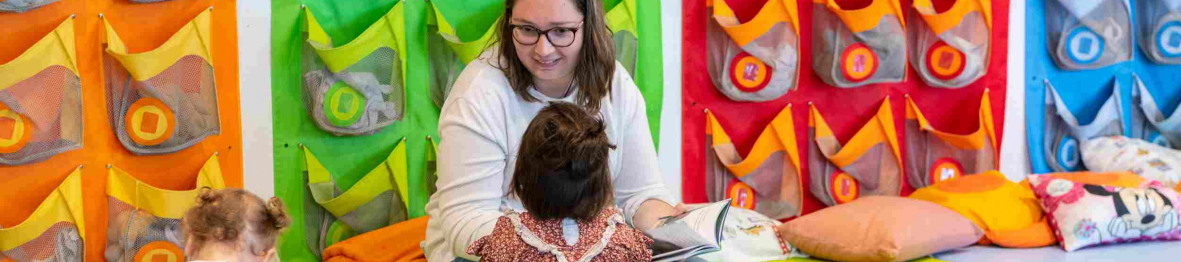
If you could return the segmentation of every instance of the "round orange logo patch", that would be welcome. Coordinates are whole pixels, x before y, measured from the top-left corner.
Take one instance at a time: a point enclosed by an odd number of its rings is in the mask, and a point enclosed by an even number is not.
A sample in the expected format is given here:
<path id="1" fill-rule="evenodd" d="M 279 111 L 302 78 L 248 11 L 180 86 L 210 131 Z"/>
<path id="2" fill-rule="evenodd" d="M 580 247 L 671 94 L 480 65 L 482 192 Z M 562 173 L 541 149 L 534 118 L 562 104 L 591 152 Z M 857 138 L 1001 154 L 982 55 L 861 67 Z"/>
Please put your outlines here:
<path id="1" fill-rule="evenodd" d="M 772 68 L 757 58 L 745 52 L 742 52 L 735 56 L 731 61 L 730 81 L 741 91 L 746 92 L 757 92 L 763 90 L 768 84 L 772 76 Z"/>
<path id="2" fill-rule="evenodd" d="M 753 210 L 756 204 L 756 198 L 752 187 L 742 182 L 736 181 L 731 184 L 728 195 L 731 200 L 731 206 L 740 207 Z"/>
<path id="3" fill-rule="evenodd" d="M 939 41 L 930 48 L 927 53 L 926 63 L 928 71 L 935 77 L 944 80 L 952 79 L 959 76 L 963 71 L 965 67 L 965 54 L 959 50 L 949 45 L 942 41 Z"/>
<path id="4" fill-rule="evenodd" d="M 859 82 L 869 78 L 875 73 L 879 66 L 879 59 L 875 52 L 867 46 L 861 43 L 856 43 L 845 48 L 841 56 L 841 70 L 845 78 L 850 81 Z"/>
<path id="5" fill-rule="evenodd" d="M 185 261 L 183 251 L 173 243 L 166 241 L 155 241 L 141 247 L 134 257 L 133 262 L 181 262 Z"/>
<path id="6" fill-rule="evenodd" d="M 13 153 L 18 151 L 28 144 L 31 139 L 33 133 L 31 120 L 27 117 L 19 114 L 2 104 L 0 104 L 0 153 Z"/>
<path id="7" fill-rule="evenodd" d="M 831 178 L 830 193 L 833 197 L 837 205 L 838 204 L 843 204 L 854 200 L 859 197 L 859 184 L 856 179 L 844 172 L 839 170 L 831 174 Z"/>
<path id="8" fill-rule="evenodd" d="M 963 176 L 963 167 L 959 162 L 951 158 L 940 158 L 935 161 L 929 172 L 929 185 L 937 184 L 937 183 Z"/>
<path id="9" fill-rule="evenodd" d="M 130 138 L 137 144 L 141 145 L 150 146 L 158 145 L 166 141 L 172 137 L 176 129 L 176 119 L 173 111 L 166 106 L 161 100 L 146 97 L 138 100 L 130 106 L 124 118 L 125 129 Z"/>

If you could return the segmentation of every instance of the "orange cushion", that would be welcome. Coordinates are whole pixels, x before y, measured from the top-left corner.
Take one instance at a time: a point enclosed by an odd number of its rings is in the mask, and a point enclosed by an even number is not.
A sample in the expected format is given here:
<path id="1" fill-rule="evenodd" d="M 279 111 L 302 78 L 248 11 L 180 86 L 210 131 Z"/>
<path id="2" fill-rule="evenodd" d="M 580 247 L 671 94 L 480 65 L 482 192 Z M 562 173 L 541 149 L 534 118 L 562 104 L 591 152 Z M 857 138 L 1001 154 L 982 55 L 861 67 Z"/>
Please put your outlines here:
<path id="1" fill-rule="evenodd" d="M 328 247 L 323 254 L 323 262 L 366 262 L 375 261 L 412 262 L 427 262 L 420 244 L 425 238 L 425 233 L 429 216 L 421 217 L 397 223 L 393 225 L 356 236 Z"/>
<path id="2" fill-rule="evenodd" d="M 951 210 L 929 202 L 894 196 L 869 196 L 848 203 L 827 208 L 782 224 L 778 230 L 789 243 L 805 253 L 818 258 L 837 261 L 904 261 L 929 255 L 938 252 L 971 245 L 983 236 L 983 232 L 969 220 Z"/>
<path id="3" fill-rule="evenodd" d="M 1130 172 L 1110 172 L 1100 173 L 1081 171 L 1083 172 L 1075 172 L 1053 173 L 1043 175 L 1052 178 L 1064 179 L 1078 183 L 1099 185 L 1119 187 L 1138 187 L 1145 183 L 1147 179 Z M 1029 188 L 1029 183 L 1027 179 L 1021 182 L 1022 186 Z"/>
<path id="4" fill-rule="evenodd" d="M 917 190 L 908 197 L 934 203 L 950 209 L 969 219 L 987 233 L 979 244 L 995 244 L 999 246 L 1020 248 L 1049 246 L 1056 242 L 1053 232 L 1044 224 L 1042 211 L 1030 188 L 1010 181 L 1000 172 L 990 171 L 982 174 L 959 177 Z"/>

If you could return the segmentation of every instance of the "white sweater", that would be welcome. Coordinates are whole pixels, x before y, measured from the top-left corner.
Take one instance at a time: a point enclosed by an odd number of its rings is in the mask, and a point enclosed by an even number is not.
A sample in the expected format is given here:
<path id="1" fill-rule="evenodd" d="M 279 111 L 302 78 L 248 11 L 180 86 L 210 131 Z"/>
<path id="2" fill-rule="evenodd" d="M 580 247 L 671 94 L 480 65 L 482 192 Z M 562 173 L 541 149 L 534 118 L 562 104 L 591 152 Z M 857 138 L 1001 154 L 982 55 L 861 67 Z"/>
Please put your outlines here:
<path id="1" fill-rule="evenodd" d="M 513 91 L 502 71 L 490 63 L 495 57 L 494 52 L 486 52 L 484 56 L 468 65 L 458 78 L 443 107 L 439 123 L 440 141 L 437 191 L 431 198 L 425 209 L 430 217 L 423 250 L 429 261 L 450 262 L 457 256 L 474 261 L 476 257 L 464 253 L 468 246 L 480 238 L 491 233 L 499 216 L 502 202 L 519 212 L 525 211 L 518 199 L 506 195 L 514 169 L 521 138 L 535 115 L 551 101 L 575 102 L 576 90 L 564 98 L 550 98 L 535 90 L 529 92 L 541 102 L 526 102 Z M 632 79 L 621 65 L 616 64 L 611 93 L 602 99 L 600 113 L 607 126 L 607 136 L 616 149 L 609 152 L 609 163 L 617 206 L 622 210 L 629 223 L 641 203 L 652 198 L 675 204 L 663 184 L 645 110 L 645 102 Z"/>

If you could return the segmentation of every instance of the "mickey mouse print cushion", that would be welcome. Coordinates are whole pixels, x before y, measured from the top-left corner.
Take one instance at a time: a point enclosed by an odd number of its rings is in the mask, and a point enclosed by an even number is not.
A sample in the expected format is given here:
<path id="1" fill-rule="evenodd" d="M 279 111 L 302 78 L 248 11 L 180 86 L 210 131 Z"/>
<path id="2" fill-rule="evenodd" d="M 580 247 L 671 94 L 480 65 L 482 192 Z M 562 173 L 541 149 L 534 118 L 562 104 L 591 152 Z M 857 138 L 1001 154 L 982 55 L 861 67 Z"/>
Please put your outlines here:
<path id="1" fill-rule="evenodd" d="M 1054 230 L 1061 246 L 1068 252 L 1086 247 L 1142 241 L 1170 241 L 1181 240 L 1181 219 L 1175 205 L 1179 203 L 1178 193 L 1156 181 L 1148 181 L 1137 187 L 1114 187 L 1080 183 L 1044 175 L 1029 176 L 1030 185 L 1038 199 L 1040 204 L 1049 216 L 1050 225 Z"/>

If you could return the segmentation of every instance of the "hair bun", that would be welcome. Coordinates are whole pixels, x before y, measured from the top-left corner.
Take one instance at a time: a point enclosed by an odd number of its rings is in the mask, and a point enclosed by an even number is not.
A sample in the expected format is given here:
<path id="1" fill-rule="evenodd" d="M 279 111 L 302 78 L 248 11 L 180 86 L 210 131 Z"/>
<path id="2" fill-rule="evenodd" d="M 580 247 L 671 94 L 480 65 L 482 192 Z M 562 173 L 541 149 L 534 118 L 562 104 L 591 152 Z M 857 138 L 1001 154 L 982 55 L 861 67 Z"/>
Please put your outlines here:
<path id="1" fill-rule="evenodd" d="M 198 205 L 202 205 L 209 204 L 215 202 L 220 198 L 219 194 L 215 194 L 212 188 L 206 186 L 201 188 L 200 189 L 197 197 Z"/>
<path id="2" fill-rule="evenodd" d="M 267 211 L 270 218 L 275 228 L 280 229 L 285 228 L 290 225 L 290 219 L 287 214 L 282 200 L 276 197 L 271 197 L 267 203 Z"/>

